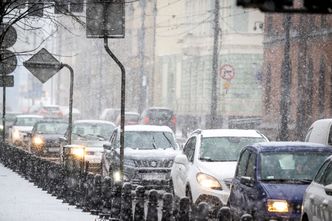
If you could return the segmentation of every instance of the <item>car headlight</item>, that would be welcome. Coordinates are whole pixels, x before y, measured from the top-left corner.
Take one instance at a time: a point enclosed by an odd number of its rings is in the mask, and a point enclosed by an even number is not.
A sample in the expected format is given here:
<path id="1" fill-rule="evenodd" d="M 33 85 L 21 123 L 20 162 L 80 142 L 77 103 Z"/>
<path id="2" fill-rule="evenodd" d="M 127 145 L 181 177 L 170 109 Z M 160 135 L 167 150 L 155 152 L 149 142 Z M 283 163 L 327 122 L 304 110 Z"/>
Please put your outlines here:
<path id="1" fill-rule="evenodd" d="M 20 131 L 17 129 L 16 128 L 13 132 L 13 136 L 12 134 L 14 140 L 18 140 L 20 137 Z"/>
<path id="2" fill-rule="evenodd" d="M 121 175 L 120 171 L 115 171 L 113 174 L 114 183 L 115 182 L 120 182 L 121 180 Z"/>
<path id="3" fill-rule="evenodd" d="M 71 154 L 78 158 L 82 159 L 84 157 L 86 153 L 85 152 L 85 147 L 77 146 L 79 147 L 72 147 L 70 151 Z"/>
<path id="4" fill-rule="evenodd" d="M 198 173 L 196 176 L 197 182 L 203 187 L 207 188 L 220 190 L 222 189 L 221 185 L 217 179 L 209 175 L 202 173 Z"/>
<path id="5" fill-rule="evenodd" d="M 42 137 L 37 136 L 33 137 L 33 141 L 32 139 L 33 144 L 38 146 L 44 144 L 44 141 Z"/>
<path id="6" fill-rule="evenodd" d="M 0 130 L 3 130 L 3 124 L 0 124 Z"/>
<path id="7" fill-rule="evenodd" d="M 269 212 L 282 213 L 287 213 L 289 210 L 289 206 L 287 201 L 285 200 L 279 200 L 269 199 L 267 202 L 267 209 Z"/>

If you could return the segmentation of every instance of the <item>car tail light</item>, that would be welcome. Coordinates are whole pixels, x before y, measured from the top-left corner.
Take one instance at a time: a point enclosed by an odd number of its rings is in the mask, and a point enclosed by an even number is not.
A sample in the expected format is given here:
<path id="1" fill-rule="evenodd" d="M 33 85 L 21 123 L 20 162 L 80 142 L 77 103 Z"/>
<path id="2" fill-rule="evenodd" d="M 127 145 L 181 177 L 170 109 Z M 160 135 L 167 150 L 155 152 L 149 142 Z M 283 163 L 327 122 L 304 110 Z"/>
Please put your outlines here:
<path id="1" fill-rule="evenodd" d="M 148 124 L 149 122 L 149 117 L 145 116 L 143 120 L 143 124 Z"/>
<path id="2" fill-rule="evenodd" d="M 171 120 L 171 121 L 175 126 L 176 122 L 176 117 L 174 115 Z"/>

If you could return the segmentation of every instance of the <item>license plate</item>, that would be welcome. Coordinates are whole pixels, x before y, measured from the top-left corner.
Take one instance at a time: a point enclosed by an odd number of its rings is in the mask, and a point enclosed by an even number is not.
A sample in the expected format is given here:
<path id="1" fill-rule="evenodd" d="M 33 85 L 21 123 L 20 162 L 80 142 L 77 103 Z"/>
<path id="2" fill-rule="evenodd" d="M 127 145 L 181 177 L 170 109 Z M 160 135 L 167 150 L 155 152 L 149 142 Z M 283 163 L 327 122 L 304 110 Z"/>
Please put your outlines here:
<path id="1" fill-rule="evenodd" d="M 48 148 L 48 151 L 51 152 L 59 152 L 59 148 L 53 147 L 55 148 Z"/>
<path id="2" fill-rule="evenodd" d="M 142 174 L 142 179 L 145 180 L 164 180 L 166 179 L 166 175 L 165 174 L 153 173 L 148 173 L 146 174 Z"/>

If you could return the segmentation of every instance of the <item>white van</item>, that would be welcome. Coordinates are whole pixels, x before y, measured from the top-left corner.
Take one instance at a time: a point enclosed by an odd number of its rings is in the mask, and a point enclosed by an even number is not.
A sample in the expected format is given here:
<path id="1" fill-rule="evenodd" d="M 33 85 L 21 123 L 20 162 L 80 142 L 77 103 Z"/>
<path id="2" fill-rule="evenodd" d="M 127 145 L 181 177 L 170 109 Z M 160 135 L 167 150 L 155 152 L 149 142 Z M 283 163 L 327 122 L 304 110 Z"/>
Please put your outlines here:
<path id="1" fill-rule="evenodd" d="M 332 147 L 332 132 L 331 128 L 332 124 L 332 118 L 328 119 L 321 119 L 314 122 L 310 127 L 306 135 L 305 142 L 322 143 L 320 144 L 331 145 Z"/>

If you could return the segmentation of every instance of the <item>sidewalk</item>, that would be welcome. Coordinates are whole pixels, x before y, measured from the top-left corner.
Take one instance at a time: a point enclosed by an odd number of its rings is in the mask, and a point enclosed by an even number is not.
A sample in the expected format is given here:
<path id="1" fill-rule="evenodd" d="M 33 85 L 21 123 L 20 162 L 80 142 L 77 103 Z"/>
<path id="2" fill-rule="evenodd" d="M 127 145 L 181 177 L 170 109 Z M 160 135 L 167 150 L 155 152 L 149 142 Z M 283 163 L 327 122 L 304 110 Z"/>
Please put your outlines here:
<path id="1" fill-rule="evenodd" d="M 64 203 L 37 187 L 9 169 L 0 164 L 0 221 L 94 221 L 98 217 L 83 212 L 79 209 Z"/>

